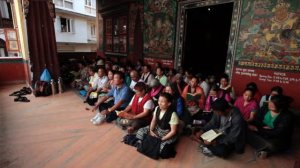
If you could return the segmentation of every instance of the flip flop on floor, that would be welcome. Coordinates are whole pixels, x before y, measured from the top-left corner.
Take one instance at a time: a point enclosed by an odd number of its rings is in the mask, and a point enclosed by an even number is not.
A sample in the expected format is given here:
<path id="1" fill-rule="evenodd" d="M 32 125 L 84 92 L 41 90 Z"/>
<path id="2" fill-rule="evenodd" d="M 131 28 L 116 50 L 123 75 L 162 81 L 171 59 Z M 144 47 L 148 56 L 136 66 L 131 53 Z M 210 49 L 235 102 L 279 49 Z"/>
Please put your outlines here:
<path id="1" fill-rule="evenodd" d="M 17 91 L 14 92 L 9 95 L 10 96 L 20 96 L 28 94 L 31 94 L 32 92 L 31 88 L 27 87 L 23 87 L 21 90 Z"/>
<path id="2" fill-rule="evenodd" d="M 19 91 L 18 93 L 13 96 L 17 96 L 19 97 L 25 95 L 26 95 L 28 94 L 24 91 Z"/>
<path id="3" fill-rule="evenodd" d="M 21 91 L 16 91 L 12 93 L 8 96 L 18 96 L 20 92 Z"/>
<path id="4" fill-rule="evenodd" d="M 27 94 L 31 94 L 32 92 L 31 88 L 27 87 L 23 87 L 20 91 L 25 92 Z"/>
<path id="5" fill-rule="evenodd" d="M 15 98 L 14 101 L 17 102 L 17 101 L 24 102 L 30 102 L 30 100 L 26 97 L 18 96 L 20 97 Z"/>

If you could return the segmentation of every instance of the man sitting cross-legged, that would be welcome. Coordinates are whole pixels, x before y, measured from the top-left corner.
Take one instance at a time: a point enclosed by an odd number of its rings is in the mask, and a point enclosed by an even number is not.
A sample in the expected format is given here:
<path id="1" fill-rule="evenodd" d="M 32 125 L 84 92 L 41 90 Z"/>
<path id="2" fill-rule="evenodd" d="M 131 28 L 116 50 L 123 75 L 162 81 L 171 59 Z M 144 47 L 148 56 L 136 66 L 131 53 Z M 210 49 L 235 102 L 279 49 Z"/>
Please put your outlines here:
<path id="1" fill-rule="evenodd" d="M 200 139 L 202 145 L 201 146 L 203 154 L 210 155 L 215 155 L 221 157 L 226 157 L 234 151 L 238 153 L 243 153 L 244 148 L 246 139 L 245 140 L 246 124 L 241 115 L 238 109 L 234 107 L 230 107 L 227 101 L 223 98 L 219 98 L 212 103 L 212 108 L 214 112 L 213 116 L 209 123 L 206 124 L 204 128 L 199 131 L 196 135 L 198 135 Z M 201 136 L 204 132 L 214 130 L 214 132 L 220 133 L 220 136 L 213 140 L 203 139 L 205 137 Z"/>
<path id="2" fill-rule="evenodd" d="M 106 96 L 101 97 L 97 103 L 96 104 L 92 111 L 96 111 L 99 107 L 99 111 L 95 116 L 95 117 L 91 119 L 91 122 L 95 125 L 101 124 L 101 123 L 105 121 L 110 122 L 114 120 L 118 117 L 115 111 L 116 110 L 124 110 L 125 108 L 128 104 L 132 96 L 131 97 L 131 92 L 129 88 L 124 82 L 124 74 L 120 72 L 115 72 L 113 80 L 114 85 L 113 87 Z M 115 98 L 114 99 L 113 101 L 106 102 L 106 100 L 111 97 Z"/>

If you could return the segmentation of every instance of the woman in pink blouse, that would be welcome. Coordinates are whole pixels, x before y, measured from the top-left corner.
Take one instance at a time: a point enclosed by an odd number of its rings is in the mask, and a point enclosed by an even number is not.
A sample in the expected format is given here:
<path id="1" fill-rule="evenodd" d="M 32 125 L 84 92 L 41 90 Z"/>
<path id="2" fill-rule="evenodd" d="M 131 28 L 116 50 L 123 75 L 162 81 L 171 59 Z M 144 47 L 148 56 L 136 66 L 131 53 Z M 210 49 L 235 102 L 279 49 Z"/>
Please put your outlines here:
<path id="1" fill-rule="evenodd" d="M 256 101 L 253 98 L 253 92 L 250 88 L 244 90 L 243 96 L 238 97 L 235 102 L 234 105 L 234 106 L 238 108 L 243 116 L 244 120 L 248 122 L 252 121 L 253 120 L 258 109 L 258 105 Z"/>

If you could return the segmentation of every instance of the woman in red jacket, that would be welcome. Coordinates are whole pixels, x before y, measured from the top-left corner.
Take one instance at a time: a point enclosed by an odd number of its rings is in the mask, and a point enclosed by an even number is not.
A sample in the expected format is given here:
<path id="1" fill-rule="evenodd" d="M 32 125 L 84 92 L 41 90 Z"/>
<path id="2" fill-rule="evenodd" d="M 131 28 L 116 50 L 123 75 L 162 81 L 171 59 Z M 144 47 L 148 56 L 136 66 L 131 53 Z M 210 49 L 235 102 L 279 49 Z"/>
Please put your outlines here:
<path id="1" fill-rule="evenodd" d="M 136 92 L 128 106 L 122 111 L 121 110 L 118 114 L 119 117 L 117 121 L 118 124 L 125 128 L 127 128 L 128 133 L 132 133 L 136 130 L 142 127 L 149 125 L 152 117 L 151 113 L 154 108 L 155 107 L 150 95 L 147 92 L 147 87 L 145 83 L 143 82 L 137 82 L 137 83 L 134 88 Z"/>
<path id="2" fill-rule="evenodd" d="M 202 118 L 201 115 L 202 110 L 204 109 L 205 103 L 205 95 L 203 90 L 198 84 L 198 80 L 196 77 L 192 77 L 191 81 L 189 83 L 184 89 L 182 93 L 182 96 L 185 102 L 185 104 L 187 108 L 188 113 L 186 115 L 185 119 L 185 124 L 187 125 L 192 123 L 193 119 L 196 120 L 198 120 Z"/>

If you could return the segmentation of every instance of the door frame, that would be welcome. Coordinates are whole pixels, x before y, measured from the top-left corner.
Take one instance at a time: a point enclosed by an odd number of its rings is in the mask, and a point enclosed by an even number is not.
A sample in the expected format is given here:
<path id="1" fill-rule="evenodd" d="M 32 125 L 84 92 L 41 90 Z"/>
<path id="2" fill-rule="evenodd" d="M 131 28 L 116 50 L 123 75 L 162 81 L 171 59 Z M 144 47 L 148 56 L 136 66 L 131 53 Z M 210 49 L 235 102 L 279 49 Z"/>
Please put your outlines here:
<path id="1" fill-rule="evenodd" d="M 184 53 L 185 37 L 186 26 L 187 18 L 187 10 L 189 9 L 202 7 L 222 4 L 229 3 L 234 3 L 233 6 L 232 18 L 231 23 L 229 39 L 227 54 L 225 68 L 225 73 L 231 76 L 232 72 L 235 55 L 236 48 L 236 44 L 238 39 L 238 35 L 241 15 L 242 5 L 242 0 L 205 0 L 207 1 L 199 0 L 184 0 L 186 1 L 182 1 L 178 2 L 177 15 L 176 39 L 175 48 L 175 59 L 174 68 L 178 69 L 182 65 Z"/>

